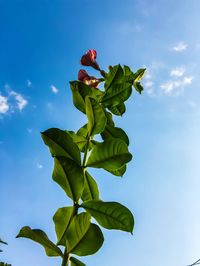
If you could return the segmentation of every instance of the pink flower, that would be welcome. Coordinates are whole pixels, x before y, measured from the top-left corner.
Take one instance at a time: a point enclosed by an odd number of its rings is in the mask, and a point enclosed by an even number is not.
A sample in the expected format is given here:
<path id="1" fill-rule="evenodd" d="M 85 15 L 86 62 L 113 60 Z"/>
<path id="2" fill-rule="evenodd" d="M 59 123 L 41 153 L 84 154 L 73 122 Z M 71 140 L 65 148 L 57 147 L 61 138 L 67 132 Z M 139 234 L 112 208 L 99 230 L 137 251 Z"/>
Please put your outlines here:
<path id="1" fill-rule="evenodd" d="M 97 54 L 95 50 L 92 49 L 90 50 L 85 54 L 82 56 L 81 61 L 80 60 L 81 65 L 87 66 L 91 66 L 97 70 L 100 70 L 100 68 L 97 62 L 96 63 L 96 58 Z"/>
<path id="2" fill-rule="evenodd" d="M 89 86 L 94 87 L 96 88 L 100 82 L 98 79 L 92 76 L 89 76 L 87 72 L 85 70 L 81 69 L 80 71 L 79 69 L 78 76 L 78 80 Z"/>

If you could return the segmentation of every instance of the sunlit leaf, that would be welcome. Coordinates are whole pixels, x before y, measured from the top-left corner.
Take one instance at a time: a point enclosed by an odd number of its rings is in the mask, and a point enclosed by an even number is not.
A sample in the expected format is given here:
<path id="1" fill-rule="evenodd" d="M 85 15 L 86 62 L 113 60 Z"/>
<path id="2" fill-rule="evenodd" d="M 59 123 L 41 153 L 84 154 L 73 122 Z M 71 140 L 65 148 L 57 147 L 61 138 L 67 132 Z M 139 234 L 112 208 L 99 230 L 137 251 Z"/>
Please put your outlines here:
<path id="1" fill-rule="evenodd" d="M 99 192 L 98 187 L 95 180 L 94 180 L 90 174 L 86 171 L 85 174 L 85 182 L 84 189 L 82 195 L 82 197 L 81 197 L 83 201 L 85 201 L 93 199 L 99 199 Z"/>
<path id="2" fill-rule="evenodd" d="M 88 159 L 86 166 L 98 168 L 103 168 L 107 170 L 117 170 L 132 159 L 132 155 L 129 153 L 127 145 L 125 142 L 119 139 L 109 139 L 101 143 L 97 144 L 91 151 L 90 156 Z"/>
<path id="3" fill-rule="evenodd" d="M 69 225 L 73 212 L 74 208 L 72 207 L 64 207 L 58 209 L 53 217 L 53 220 L 55 225 L 55 229 L 57 236 L 57 244 L 65 246 L 66 244 L 66 231 Z"/>
<path id="4" fill-rule="evenodd" d="M 76 161 L 76 162 L 80 164 L 81 159 L 80 156 L 80 152 L 77 145 L 73 143 L 73 141 L 71 137 L 64 131 L 57 128 L 51 128 L 41 133 L 44 143 L 48 146 L 53 157 L 58 156 L 68 157 L 69 158 Z"/>
<path id="5" fill-rule="evenodd" d="M 105 90 L 107 90 L 111 87 L 118 83 L 122 82 L 123 80 L 123 70 L 121 66 L 119 65 L 117 65 L 113 67 L 111 65 L 109 68 L 110 71 L 108 73 L 105 80 Z"/>
<path id="6" fill-rule="evenodd" d="M 126 167 L 127 169 L 126 165 L 124 165 L 118 169 L 114 170 L 106 170 L 116 176 L 121 176 L 122 177 L 126 171 Z"/>
<path id="7" fill-rule="evenodd" d="M 125 112 L 126 111 L 126 107 L 124 103 L 122 103 L 120 104 L 115 106 L 111 106 L 109 107 L 108 105 L 108 109 L 114 114 L 118 116 L 122 116 Z"/>
<path id="8" fill-rule="evenodd" d="M 82 194 L 82 192 L 84 188 L 84 175 L 82 167 L 72 160 L 69 159 L 65 157 L 55 157 L 54 162 L 54 170 L 52 176 L 54 181 L 58 183 L 63 189 L 70 198 L 74 201 L 78 201 Z"/>
<path id="9" fill-rule="evenodd" d="M 124 130 L 121 129 L 121 128 L 109 126 L 110 125 L 106 125 L 105 129 L 104 130 L 101 134 L 101 135 L 104 141 L 105 140 L 106 140 L 110 138 L 117 138 L 122 139 L 128 146 L 129 144 L 129 139 L 127 135 Z"/>
<path id="10" fill-rule="evenodd" d="M 72 257 L 70 257 L 70 259 L 71 265 L 69 266 L 86 266 L 86 265 L 76 258 Z"/>
<path id="11" fill-rule="evenodd" d="M 83 202 L 81 206 L 95 218 L 100 225 L 108 229 L 114 229 L 126 231 L 132 233 L 134 224 L 134 219 L 132 214 L 129 210 L 129 209 L 119 203 L 115 202 L 105 202 L 97 200 L 90 200 L 92 201 Z"/>
<path id="12" fill-rule="evenodd" d="M 22 228 L 17 236 L 17 238 L 22 237 L 30 239 L 42 245 L 44 248 L 47 255 L 48 256 L 63 256 L 62 252 L 54 243 L 50 241 L 46 234 L 42 230 L 36 229 L 31 229 L 30 227 L 26 226 Z"/>
<path id="13" fill-rule="evenodd" d="M 90 97 L 86 97 L 86 114 L 88 118 L 88 126 L 87 124 L 89 134 L 92 135 L 101 133 L 104 130 L 107 120 L 105 113 L 101 105 L 94 99 Z"/>

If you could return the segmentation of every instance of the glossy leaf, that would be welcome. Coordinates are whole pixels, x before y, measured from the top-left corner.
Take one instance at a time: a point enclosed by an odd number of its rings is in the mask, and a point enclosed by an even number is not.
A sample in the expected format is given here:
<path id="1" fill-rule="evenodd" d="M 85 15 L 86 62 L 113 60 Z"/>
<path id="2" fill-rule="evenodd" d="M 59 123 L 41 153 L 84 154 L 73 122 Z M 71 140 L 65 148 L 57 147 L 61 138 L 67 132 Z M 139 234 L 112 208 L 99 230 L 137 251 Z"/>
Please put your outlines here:
<path id="1" fill-rule="evenodd" d="M 132 92 L 131 84 L 123 82 L 124 83 L 119 83 L 114 85 L 116 86 L 109 87 L 111 88 L 106 92 L 102 98 L 101 102 L 105 107 L 109 107 L 114 106 L 121 104 L 127 100 L 130 96 Z"/>
<path id="2" fill-rule="evenodd" d="M 69 159 L 65 157 L 56 157 L 54 160 L 54 169 L 52 177 L 53 177 L 53 180 L 59 184 L 70 198 L 74 201 L 79 201 L 77 200 L 81 197 L 84 187 L 84 175 L 82 167 L 80 166 L 72 160 Z"/>
<path id="3" fill-rule="evenodd" d="M 110 112 L 106 111 L 105 110 L 105 114 L 107 119 L 107 124 L 114 127 L 115 125 L 115 124 L 112 118 L 112 114 Z"/>
<path id="4" fill-rule="evenodd" d="M 17 238 L 22 237 L 30 239 L 42 245 L 44 248 L 47 255 L 48 256 L 63 256 L 62 252 L 54 243 L 50 241 L 46 234 L 42 230 L 36 229 L 31 229 L 30 227 L 26 226 L 22 228 L 17 236 Z"/>
<path id="5" fill-rule="evenodd" d="M 119 65 L 117 65 L 113 67 L 111 65 L 109 68 L 110 71 L 108 73 L 105 80 L 105 90 L 107 90 L 112 86 L 113 86 L 118 83 L 123 82 L 123 70 L 121 66 Z"/>
<path id="6" fill-rule="evenodd" d="M 126 167 L 127 169 L 126 165 L 124 165 L 118 169 L 114 170 L 106 170 L 116 176 L 121 176 L 122 177 L 126 171 Z"/>
<path id="7" fill-rule="evenodd" d="M 86 114 L 88 118 L 88 126 L 87 124 L 89 134 L 90 136 L 92 135 L 101 133 L 104 129 L 107 121 L 104 110 L 103 109 L 101 105 L 94 99 L 90 97 L 86 97 Z"/>
<path id="8" fill-rule="evenodd" d="M 146 70 L 147 69 L 142 69 L 144 68 L 140 69 L 135 73 L 134 74 L 134 82 L 136 82 L 140 81 L 143 77 Z"/>
<path id="9" fill-rule="evenodd" d="M 105 202 L 97 200 L 90 200 L 92 201 L 83 202 L 81 206 L 95 218 L 100 225 L 108 229 L 114 229 L 126 231 L 132 233 L 134 224 L 134 219 L 132 214 L 129 210 L 129 209 L 119 203 L 115 202 Z"/>
<path id="10" fill-rule="evenodd" d="M 81 161 L 80 155 L 80 152 L 77 145 L 73 143 L 73 141 L 71 137 L 64 131 L 57 128 L 51 128 L 41 133 L 44 143 L 48 146 L 53 157 L 57 156 L 61 156 L 69 158 L 76 161 L 79 165 Z"/>
<path id="11" fill-rule="evenodd" d="M 58 209 L 53 217 L 53 220 L 55 225 L 55 229 L 57 237 L 57 245 L 61 245 L 65 246 L 66 244 L 66 232 L 70 222 L 73 212 L 74 208 L 72 207 L 64 207 Z"/>
<path id="12" fill-rule="evenodd" d="M 74 82 L 70 82 L 70 86 L 72 93 L 74 106 L 82 112 L 85 113 L 85 100 L 86 96 L 90 96 L 97 99 L 100 97 L 101 97 L 102 93 L 101 91 L 95 88 L 93 88 L 81 82 L 77 81 L 72 81 Z"/>
<path id="13" fill-rule="evenodd" d="M 115 106 L 111 106 L 107 108 L 114 114 L 118 116 L 122 116 L 125 112 L 126 111 L 126 107 L 124 103 L 122 103 L 120 104 Z"/>
<path id="14" fill-rule="evenodd" d="M 67 231 L 67 242 L 66 240 L 67 248 L 68 252 L 75 254 L 79 256 L 85 256 L 93 254 L 102 246 L 104 240 L 103 237 L 102 233 L 100 229 L 97 225 L 93 224 L 90 223 L 90 215 L 87 213 L 83 213 L 76 215 L 73 219 Z"/>
<path id="15" fill-rule="evenodd" d="M 86 142 L 87 141 L 85 137 L 78 134 L 72 131 L 68 131 L 68 133 L 72 139 L 74 143 L 78 146 L 79 150 L 82 151 L 84 149 Z"/>
<path id="16" fill-rule="evenodd" d="M 127 135 L 124 130 L 121 129 L 121 128 L 109 126 L 110 125 L 106 125 L 105 129 L 101 134 L 101 135 L 104 141 L 105 140 L 106 140 L 110 138 L 117 138 L 122 139 L 128 146 L 129 144 L 129 139 Z"/>
<path id="17" fill-rule="evenodd" d="M 132 159 L 132 155 L 129 153 L 127 145 L 125 142 L 119 139 L 109 139 L 101 143 L 97 144 L 91 151 L 90 156 L 87 162 L 87 166 L 92 167 L 99 168 L 103 168 L 107 170 L 117 170 Z"/>
<path id="18" fill-rule="evenodd" d="M 71 265 L 69 266 L 87 266 L 85 264 L 76 258 L 72 257 L 70 257 L 70 259 Z"/>
<path id="19" fill-rule="evenodd" d="M 85 182 L 84 189 L 82 195 L 82 197 L 81 197 L 83 201 L 85 201 L 95 199 L 99 199 L 99 192 L 98 187 L 96 182 L 88 172 L 86 170 L 85 175 Z"/>

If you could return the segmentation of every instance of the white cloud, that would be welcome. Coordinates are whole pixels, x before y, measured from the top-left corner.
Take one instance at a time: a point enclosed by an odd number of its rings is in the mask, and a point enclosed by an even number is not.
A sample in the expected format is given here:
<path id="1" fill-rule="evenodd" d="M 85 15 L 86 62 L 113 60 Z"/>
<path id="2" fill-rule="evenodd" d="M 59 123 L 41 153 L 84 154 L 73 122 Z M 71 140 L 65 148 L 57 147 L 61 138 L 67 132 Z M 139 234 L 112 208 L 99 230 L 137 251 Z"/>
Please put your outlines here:
<path id="1" fill-rule="evenodd" d="M 177 80 L 172 80 L 164 83 L 160 86 L 162 90 L 163 90 L 165 94 L 173 94 L 178 95 L 184 91 L 185 86 L 190 85 L 192 83 L 193 77 L 191 76 L 186 76 L 181 79 Z"/>
<path id="2" fill-rule="evenodd" d="M 176 77 L 180 77 L 183 76 L 184 72 L 185 74 L 185 68 L 183 67 L 177 67 L 173 69 L 172 69 L 170 73 L 170 76 Z"/>
<path id="3" fill-rule="evenodd" d="M 56 94 L 60 91 L 53 85 L 52 85 L 50 86 L 53 93 Z"/>
<path id="4" fill-rule="evenodd" d="M 36 164 L 38 165 L 36 165 L 38 169 L 42 169 L 43 167 L 43 165 L 39 163 Z"/>
<path id="5" fill-rule="evenodd" d="M 177 43 L 174 47 L 173 45 L 172 50 L 177 52 L 181 52 L 187 49 L 188 45 L 184 42 L 181 42 Z"/>
<path id="6" fill-rule="evenodd" d="M 9 108 L 10 108 L 8 102 L 8 98 L 1 95 L 0 96 L 0 114 L 4 114 L 8 112 Z"/>
<path id="7" fill-rule="evenodd" d="M 17 103 L 17 108 L 21 111 L 25 108 L 28 103 L 28 101 L 20 94 L 14 91 L 11 91 L 9 94 L 14 97 Z"/>
<path id="8" fill-rule="evenodd" d="M 27 80 L 27 87 L 31 87 L 32 86 L 32 82 L 29 80 Z"/>

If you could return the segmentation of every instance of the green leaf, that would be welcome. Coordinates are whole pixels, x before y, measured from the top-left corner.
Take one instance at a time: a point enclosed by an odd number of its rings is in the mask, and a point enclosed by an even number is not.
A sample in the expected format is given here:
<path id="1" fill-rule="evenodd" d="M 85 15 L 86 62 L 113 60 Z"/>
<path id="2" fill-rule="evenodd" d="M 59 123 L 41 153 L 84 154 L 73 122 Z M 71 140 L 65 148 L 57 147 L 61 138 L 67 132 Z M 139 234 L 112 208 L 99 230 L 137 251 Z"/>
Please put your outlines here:
<path id="1" fill-rule="evenodd" d="M 55 225 L 55 229 L 57 237 L 57 245 L 61 245 L 65 246 L 66 244 L 66 232 L 70 222 L 73 212 L 74 208 L 72 207 L 64 207 L 58 209 L 53 217 L 53 220 Z"/>
<path id="2" fill-rule="evenodd" d="M 126 111 L 126 107 L 124 103 L 122 103 L 120 104 L 115 106 L 111 106 L 107 108 L 114 114 L 118 116 L 122 116 L 125 112 Z"/>
<path id="3" fill-rule="evenodd" d="M 83 201 L 85 201 L 95 199 L 99 199 L 99 192 L 98 187 L 95 181 L 90 174 L 86 171 L 85 174 L 85 182 L 84 189 L 82 195 L 82 197 L 81 197 Z"/>
<path id="4" fill-rule="evenodd" d="M 80 152 L 77 145 L 73 143 L 73 141 L 71 137 L 64 131 L 57 128 L 51 128 L 41 133 L 44 143 L 48 146 L 53 157 L 58 156 L 68 157 L 69 158 L 76 161 L 79 165 L 81 162 Z"/>
<path id="5" fill-rule="evenodd" d="M 97 225 L 93 224 L 90 223 L 90 215 L 87 213 L 82 213 L 77 215 L 73 218 L 73 219 L 67 231 L 67 243 L 66 241 L 68 253 L 69 252 L 75 254 L 79 256 L 85 256 L 93 254 L 99 250 L 99 249 L 102 245 L 104 240 L 103 235 L 100 229 Z"/>
<path id="6" fill-rule="evenodd" d="M 134 74 L 129 67 L 125 65 L 124 67 L 124 71 L 125 81 L 126 82 L 133 84 L 134 78 Z"/>
<path id="7" fill-rule="evenodd" d="M 143 77 L 146 70 L 147 69 L 142 69 L 144 68 L 140 69 L 135 73 L 134 74 L 134 82 L 136 82 L 140 81 Z"/>
<path id="8" fill-rule="evenodd" d="M 124 130 L 121 129 L 121 128 L 109 126 L 110 125 L 106 125 L 105 129 L 101 134 L 101 135 L 104 141 L 105 140 L 106 140 L 110 138 L 117 138 L 122 139 L 128 146 L 129 144 L 129 139 L 127 135 Z"/>
<path id="9" fill-rule="evenodd" d="M 95 88 L 93 88 L 81 82 L 77 81 L 72 81 L 71 83 L 70 81 L 70 86 L 72 93 L 74 106 L 79 110 L 84 113 L 85 113 L 85 100 L 86 96 L 90 96 L 97 99 L 101 97 L 102 93 L 101 91 Z"/>
<path id="10" fill-rule="evenodd" d="M 105 111 L 105 113 L 107 120 L 107 124 L 114 127 L 115 126 L 114 122 L 112 118 L 112 114 L 109 112 Z"/>
<path id="11" fill-rule="evenodd" d="M 55 157 L 54 162 L 54 169 L 52 177 L 53 177 L 53 180 L 59 184 L 70 198 L 74 201 L 79 201 L 77 200 L 81 197 L 84 187 L 84 175 L 82 167 L 72 160 L 69 159 L 65 157 Z"/>
<path id="12" fill-rule="evenodd" d="M 72 131 L 67 131 L 70 136 L 75 144 L 77 145 L 80 151 L 83 151 L 87 140 L 86 139 L 85 137 L 78 134 Z"/>
<path id="13" fill-rule="evenodd" d="M 90 156 L 88 159 L 86 166 L 98 168 L 103 168 L 106 170 L 117 170 L 132 159 L 132 155 L 129 153 L 128 148 L 125 142 L 119 139 L 109 139 L 101 143 L 97 144 L 91 151 Z"/>
<path id="14" fill-rule="evenodd" d="M 101 105 L 94 99 L 90 97 L 86 97 L 86 112 L 88 119 L 88 131 L 91 137 L 91 135 L 92 135 L 101 133 L 104 129 L 107 121 L 104 110 L 103 109 Z"/>
<path id="15" fill-rule="evenodd" d="M 124 165 L 118 169 L 114 170 L 106 170 L 116 176 L 121 176 L 122 177 L 126 171 L 126 167 L 127 169 L 126 165 Z"/>
<path id="16" fill-rule="evenodd" d="M 17 238 L 22 237 L 30 239 L 42 245 L 44 248 L 47 255 L 48 256 L 63 256 L 62 252 L 54 243 L 49 240 L 46 234 L 42 230 L 36 229 L 31 229 L 30 227 L 26 226 L 22 228 L 17 236 Z"/>
<path id="17" fill-rule="evenodd" d="M 132 214 L 129 210 L 129 209 L 119 203 L 115 202 L 105 202 L 97 200 L 90 200 L 92 201 L 83 202 L 81 206 L 95 218 L 100 225 L 108 229 L 115 229 L 130 232 L 132 233 L 134 224 L 134 219 Z"/>
<path id="18" fill-rule="evenodd" d="M 140 82 L 134 82 L 134 84 L 133 84 L 136 91 L 138 91 L 141 95 L 141 93 L 143 90 L 143 88 Z"/>
<path id="19" fill-rule="evenodd" d="M 70 257 L 71 265 L 72 266 L 86 266 L 86 265 L 76 258 L 72 257 Z"/>
<path id="20" fill-rule="evenodd" d="M 107 90 L 112 86 L 113 86 L 117 83 L 119 83 L 123 81 L 123 70 L 121 66 L 119 65 L 117 65 L 113 67 L 111 65 L 109 68 L 110 70 L 107 75 L 105 81 L 105 90 Z"/>
<path id="21" fill-rule="evenodd" d="M 132 92 L 131 84 L 123 82 L 124 83 L 118 83 L 111 87 L 109 89 L 104 95 L 101 100 L 101 102 L 105 107 L 109 107 L 114 106 L 121 104 L 127 100 L 130 96 Z"/>

